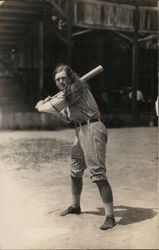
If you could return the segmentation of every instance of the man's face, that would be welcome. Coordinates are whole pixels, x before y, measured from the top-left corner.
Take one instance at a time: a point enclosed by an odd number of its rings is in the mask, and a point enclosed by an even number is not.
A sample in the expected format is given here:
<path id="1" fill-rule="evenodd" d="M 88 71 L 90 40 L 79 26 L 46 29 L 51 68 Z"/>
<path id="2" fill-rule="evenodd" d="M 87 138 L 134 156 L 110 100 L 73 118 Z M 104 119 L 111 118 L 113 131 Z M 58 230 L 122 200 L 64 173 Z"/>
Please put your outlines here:
<path id="1" fill-rule="evenodd" d="M 64 87 L 68 81 L 68 77 L 66 72 L 64 71 L 62 71 L 58 73 L 55 75 L 55 78 L 56 84 L 59 89 L 59 90 L 63 90 L 64 88 Z"/>

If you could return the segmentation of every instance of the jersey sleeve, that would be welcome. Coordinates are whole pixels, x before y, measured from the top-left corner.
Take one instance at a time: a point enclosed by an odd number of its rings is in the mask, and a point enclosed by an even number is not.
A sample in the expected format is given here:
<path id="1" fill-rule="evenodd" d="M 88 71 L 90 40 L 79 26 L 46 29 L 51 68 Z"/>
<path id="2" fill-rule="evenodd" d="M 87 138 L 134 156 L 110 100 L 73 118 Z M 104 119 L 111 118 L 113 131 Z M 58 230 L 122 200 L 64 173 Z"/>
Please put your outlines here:
<path id="1" fill-rule="evenodd" d="M 65 96 L 63 92 L 62 91 L 60 92 L 51 98 L 52 99 L 46 102 L 46 103 L 44 102 L 37 106 L 37 110 L 40 112 L 44 112 L 53 114 L 59 118 L 60 119 L 68 123 L 71 122 L 68 118 L 65 112 L 63 111 L 66 109 L 67 105 L 65 98 Z"/>

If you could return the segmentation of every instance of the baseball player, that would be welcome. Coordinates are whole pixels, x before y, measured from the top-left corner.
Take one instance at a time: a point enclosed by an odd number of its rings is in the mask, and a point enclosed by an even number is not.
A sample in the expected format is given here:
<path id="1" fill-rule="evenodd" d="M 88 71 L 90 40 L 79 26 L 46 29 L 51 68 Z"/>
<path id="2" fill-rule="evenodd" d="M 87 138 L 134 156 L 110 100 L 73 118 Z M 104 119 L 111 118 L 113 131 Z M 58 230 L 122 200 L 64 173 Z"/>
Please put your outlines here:
<path id="1" fill-rule="evenodd" d="M 71 160 L 72 158 L 70 173 L 71 177 L 72 197 L 72 204 L 65 211 L 61 212 L 61 216 L 65 216 L 69 214 L 81 214 L 80 200 L 83 184 L 83 178 L 84 171 L 88 166 L 90 173 L 90 177 L 96 184 L 99 190 L 100 194 L 105 210 L 106 219 L 99 229 L 106 230 L 115 226 L 115 221 L 113 209 L 113 199 L 112 190 L 107 178 L 105 162 L 106 154 L 107 132 L 106 128 L 100 119 L 100 113 L 95 100 L 88 87 L 87 83 L 79 79 L 77 75 L 68 65 L 61 64 L 56 67 L 54 73 L 54 77 L 56 84 L 60 91 L 58 94 L 52 97 L 48 97 L 44 100 L 39 101 L 36 106 L 36 109 L 40 112 L 44 112 L 53 113 L 61 119 L 69 123 L 73 120 L 75 127 L 75 140 L 72 149 L 72 153 Z"/>

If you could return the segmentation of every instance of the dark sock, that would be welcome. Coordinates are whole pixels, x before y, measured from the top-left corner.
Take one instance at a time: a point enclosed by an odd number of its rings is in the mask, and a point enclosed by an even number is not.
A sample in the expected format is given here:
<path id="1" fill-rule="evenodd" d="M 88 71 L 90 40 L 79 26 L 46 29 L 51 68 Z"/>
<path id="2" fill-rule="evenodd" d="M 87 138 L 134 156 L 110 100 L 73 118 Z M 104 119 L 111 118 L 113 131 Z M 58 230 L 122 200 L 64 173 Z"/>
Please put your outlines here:
<path id="1" fill-rule="evenodd" d="M 96 183 L 98 187 L 103 203 L 108 203 L 113 202 L 113 198 L 112 191 L 111 187 L 108 181 L 106 180 L 99 180 L 101 181 L 97 181 Z"/>
<path id="2" fill-rule="evenodd" d="M 81 178 L 77 178 L 71 177 L 72 189 L 72 206 L 75 207 L 75 208 L 80 206 L 80 198 L 83 186 L 83 179 Z"/>

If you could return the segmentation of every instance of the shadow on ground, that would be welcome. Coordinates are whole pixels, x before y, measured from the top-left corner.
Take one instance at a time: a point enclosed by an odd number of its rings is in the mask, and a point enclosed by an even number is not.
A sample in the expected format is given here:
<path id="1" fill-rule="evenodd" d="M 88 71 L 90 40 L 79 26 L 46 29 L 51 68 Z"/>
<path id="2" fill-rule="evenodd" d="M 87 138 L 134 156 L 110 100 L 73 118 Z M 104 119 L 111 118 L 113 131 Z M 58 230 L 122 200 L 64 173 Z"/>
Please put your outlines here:
<path id="1" fill-rule="evenodd" d="M 153 209 L 147 208 L 140 208 L 136 207 L 122 206 L 116 206 L 115 205 L 114 210 L 115 217 L 121 217 L 120 221 L 116 224 L 125 225 L 126 225 L 140 222 L 146 220 L 151 219 L 155 216 L 157 215 L 157 211 L 156 213 Z M 104 209 L 102 208 L 98 208 L 97 207 L 98 211 L 89 211 L 81 212 L 87 214 L 92 214 L 100 216 L 104 216 L 105 214 Z"/>

